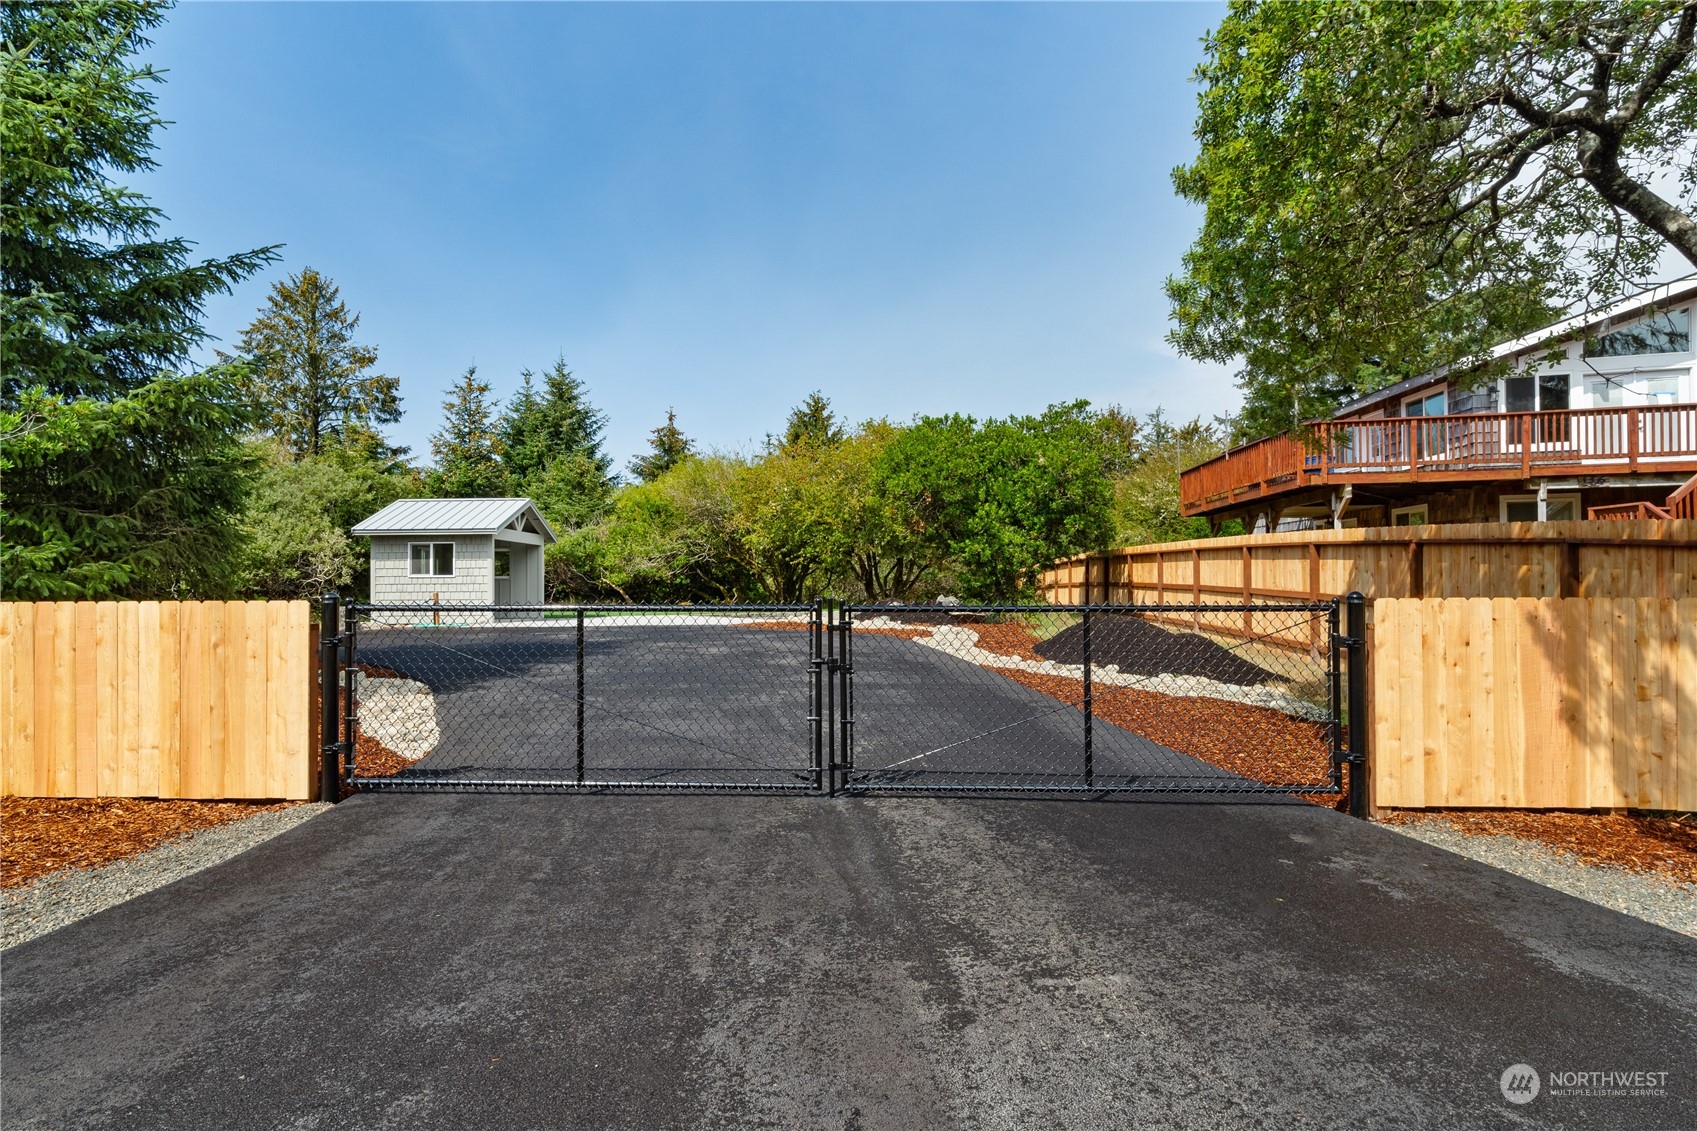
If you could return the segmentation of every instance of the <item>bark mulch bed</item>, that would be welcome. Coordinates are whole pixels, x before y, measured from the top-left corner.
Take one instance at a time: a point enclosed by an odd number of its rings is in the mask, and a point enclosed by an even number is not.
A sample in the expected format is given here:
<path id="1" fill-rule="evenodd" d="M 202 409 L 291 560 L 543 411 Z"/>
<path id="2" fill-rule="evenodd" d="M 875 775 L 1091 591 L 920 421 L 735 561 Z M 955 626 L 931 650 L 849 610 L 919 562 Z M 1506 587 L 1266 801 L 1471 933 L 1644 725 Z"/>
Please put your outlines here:
<path id="1" fill-rule="evenodd" d="M 223 825 L 264 812 L 292 807 L 300 801 L 267 804 L 114 798 L 85 799 L 7 798 L 0 799 L 0 889 L 17 887 L 64 868 L 95 868 L 128 858 L 198 830 Z"/>
<path id="2" fill-rule="evenodd" d="M 1388 824 L 1407 824 L 1429 819 L 1443 820 L 1464 834 L 1507 836 L 1536 842 L 1566 852 L 1588 863 L 1613 866 L 1697 885 L 1697 818 L 1602 813 L 1493 810 L 1428 810 L 1390 812 L 1381 819 Z"/>
<path id="3" fill-rule="evenodd" d="M 1094 665 L 1117 665 L 1121 672 L 1139 675 L 1167 674 L 1203 677 L 1239 686 L 1264 684 L 1280 677 L 1202 635 L 1170 632 L 1138 616 L 1103 614 L 1092 619 L 1091 656 Z M 1039 656 L 1059 663 L 1080 664 L 1083 660 L 1083 625 L 1075 623 L 1037 646 Z"/>
<path id="4" fill-rule="evenodd" d="M 1094 688 L 1092 706 L 1094 717 L 1224 770 L 1264 784 L 1284 785 L 1322 780 L 1329 766 L 1330 749 L 1326 725 L 1290 717 L 1276 710 L 1211 698 L 1170 696 L 1128 688 L 1100 687 Z M 1080 680 L 1007 669 L 994 669 L 1006 677 L 1082 710 L 1083 690 Z M 1347 809 L 1347 798 L 1338 795 L 1295 794 L 1315 804 Z"/>

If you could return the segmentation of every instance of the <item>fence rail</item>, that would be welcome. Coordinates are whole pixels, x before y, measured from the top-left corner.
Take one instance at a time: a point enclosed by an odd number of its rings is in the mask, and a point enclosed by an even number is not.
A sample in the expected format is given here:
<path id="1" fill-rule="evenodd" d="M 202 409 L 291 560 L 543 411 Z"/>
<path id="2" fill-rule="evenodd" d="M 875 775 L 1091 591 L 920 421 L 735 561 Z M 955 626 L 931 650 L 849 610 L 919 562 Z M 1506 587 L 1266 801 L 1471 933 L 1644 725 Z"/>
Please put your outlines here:
<path id="1" fill-rule="evenodd" d="M 1697 809 L 1697 600 L 1500 598 L 1375 601 L 1371 642 L 1374 733 L 1371 758 L 1374 804 L 1383 807 L 1464 807 Z"/>
<path id="2" fill-rule="evenodd" d="M 306 799 L 312 784 L 311 702 L 313 667 L 307 602 L 12 602 L 0 606 L 0 787 L 6 795 L 61 797 L 149 797 L 212 799 Z"/>
<path id="3" fill-rule="evenodd" d="M 1065 559 L 1041 572 L 1038 591 L 1048 603 L 1193 603 L 1235 601 L 1252 617 L 1254 605 L 1273 601 L 1324 600 L 1358 590 L 1370 597 L 1636 597 L 1674 599 L 1697 596 L 1697 521 L 1676 520 L 1447 525 L 1254 535 L 1137 546 Z"/>

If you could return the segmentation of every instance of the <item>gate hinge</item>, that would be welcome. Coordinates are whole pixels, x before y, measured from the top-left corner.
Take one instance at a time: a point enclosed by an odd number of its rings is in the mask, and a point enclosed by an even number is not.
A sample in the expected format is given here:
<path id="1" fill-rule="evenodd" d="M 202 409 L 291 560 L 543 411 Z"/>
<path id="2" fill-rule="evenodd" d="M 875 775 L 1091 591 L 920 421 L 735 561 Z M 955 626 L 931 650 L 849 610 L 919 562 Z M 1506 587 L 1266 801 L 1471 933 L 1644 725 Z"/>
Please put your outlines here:
<path id="1" fill-rule="evenodd" d="M 1336 634 L 1333 638 L 1335 644 L 1340 647 L 1351 648 L 1362 646 L 1365 642 L 1363 638 L 1350 636 L 1342 634 Z"/>
<path id="2" fill-rule="evenodd" d="M 1348 751 L 1344 751 L 1340 758 L 1340 763 L 1353 765 L 1365 763 L 1365 756 L 1357 752 Z"/>

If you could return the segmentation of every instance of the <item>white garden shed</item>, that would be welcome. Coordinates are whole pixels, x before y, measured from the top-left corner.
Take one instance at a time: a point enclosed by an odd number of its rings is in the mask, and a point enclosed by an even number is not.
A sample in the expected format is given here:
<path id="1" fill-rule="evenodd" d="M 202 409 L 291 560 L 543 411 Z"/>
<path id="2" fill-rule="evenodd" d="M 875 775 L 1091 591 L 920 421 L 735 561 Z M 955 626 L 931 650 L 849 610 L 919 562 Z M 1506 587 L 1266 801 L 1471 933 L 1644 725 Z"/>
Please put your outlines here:
<path id="1" fill-rule="evenodd" d="M 558 538 L 529 498 L 410 499 L 395 501 L 353 527 L 352 534 L 371 538 L 371 599 L 374 604 L 539 605 L 544 601 L 544 547 Z"/>

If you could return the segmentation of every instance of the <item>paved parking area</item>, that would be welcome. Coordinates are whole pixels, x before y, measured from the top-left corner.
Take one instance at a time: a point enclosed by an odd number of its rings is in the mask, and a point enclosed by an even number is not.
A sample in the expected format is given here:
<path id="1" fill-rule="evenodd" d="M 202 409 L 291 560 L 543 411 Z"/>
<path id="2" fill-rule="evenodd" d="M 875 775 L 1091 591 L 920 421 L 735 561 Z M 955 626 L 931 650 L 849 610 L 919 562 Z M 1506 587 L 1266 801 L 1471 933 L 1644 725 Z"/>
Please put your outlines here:
<path id="1" fill-rule="evenodd" d="M 1697 943 L 1315 806 L 1298 804 L 1018 801 L 894 797 L 360 796 L 236 859 L 6 953 L 2 1073 L 7 1127 L 923 1128 L 1282 1127 L 1682 1127 L 1697 1124 Z M 1665 1070 L 1668 1096 L 1578 1098 L 1549 1094 L 1550 1071 Z M 1546 1072 L 1546 1093 L 1522 1108 L 1504 1102 L 1497 1080 L 1516 1061 Z"/>

